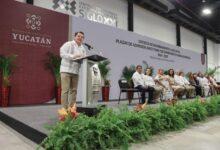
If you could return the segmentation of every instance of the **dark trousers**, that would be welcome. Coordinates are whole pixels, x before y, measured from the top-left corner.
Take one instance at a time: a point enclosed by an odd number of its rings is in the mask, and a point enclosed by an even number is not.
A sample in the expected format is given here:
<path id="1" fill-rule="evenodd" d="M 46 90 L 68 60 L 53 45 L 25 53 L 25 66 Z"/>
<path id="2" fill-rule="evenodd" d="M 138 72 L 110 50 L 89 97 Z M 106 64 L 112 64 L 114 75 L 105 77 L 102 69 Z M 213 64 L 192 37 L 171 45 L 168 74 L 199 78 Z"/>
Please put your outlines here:
<path id="1" fill-rule="evenodd" d="M 147 91 L 149 93 L 148 102 L 151 103 L 153 102 L 153 93 L 155 89 L 154 88 L 149 86 L 147 87 L 145 87 L 140 85 L 134 88 L 138 89 L 141 93 L 141 100 L 143 105 L 145 102 L 146 97 L 145 94 Z"/>
<path id="2" fill-rule="evenodd" d="M 202 87 L 198 85 L 194 85 L 196 92 L 196 96 L 202 96 Z"/>

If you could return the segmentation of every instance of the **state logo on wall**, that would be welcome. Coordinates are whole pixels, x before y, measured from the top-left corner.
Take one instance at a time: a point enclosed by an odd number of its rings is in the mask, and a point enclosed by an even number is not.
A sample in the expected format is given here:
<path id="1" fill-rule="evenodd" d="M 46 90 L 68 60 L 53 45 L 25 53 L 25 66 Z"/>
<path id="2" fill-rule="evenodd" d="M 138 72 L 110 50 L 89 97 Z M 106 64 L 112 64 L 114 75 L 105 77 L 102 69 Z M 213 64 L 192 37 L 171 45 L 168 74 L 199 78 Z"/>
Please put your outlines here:
<path id="1" fill-rule="evenodd" d="M 28 14 L 26 14 L 26 22 L 27 24 L 26 25 L 27 29 L 36 30 L 40 30 L 41 28 L 41 16 L 33 14 L 34 15 Z"/>
<path id="2" fill-rule="evenodd" d="M 53 76 L 50 71 L 46 69 L 45 62 L 48 58 L 47 57 L 47 53 L 50 52 L 54 54 L 59 55 L 59 50 L 62 45 L 68 40 L 69 20 L 69 16 L 61 13 L 27 4 L 19 2 L 12 0 L 1 0 L 0 11 L 0 48 L 1 54 L 6 56 L 11 55 L 17 55 L 15 62 L 16 66 L 13 70 L 13 73 L 11 77 L 11 86 L 10 105 L 18 105 L 37 104 L 41 104 L 49 101 L 54 98 L 54 87 L 55 85 Z"/>
<path id="3" fill-rule="evenodd" d="M 41 31 L 43 25 L 42 24 L 42 18 L 40 15 L 28 12 L 29 13 L 23 14 L 24 19 L 21 19 L 25 21 L 23 23 L 25 27 L 26 28 L 22 28 L 14 27 L 12 28 L 11 39 L 12 43 L 17 44 L 24 44 L 30 46 L 36 46 L 47 47 L 51 47 L 52 43 L 52 39 L 50 34 L 43 34 Z"/>

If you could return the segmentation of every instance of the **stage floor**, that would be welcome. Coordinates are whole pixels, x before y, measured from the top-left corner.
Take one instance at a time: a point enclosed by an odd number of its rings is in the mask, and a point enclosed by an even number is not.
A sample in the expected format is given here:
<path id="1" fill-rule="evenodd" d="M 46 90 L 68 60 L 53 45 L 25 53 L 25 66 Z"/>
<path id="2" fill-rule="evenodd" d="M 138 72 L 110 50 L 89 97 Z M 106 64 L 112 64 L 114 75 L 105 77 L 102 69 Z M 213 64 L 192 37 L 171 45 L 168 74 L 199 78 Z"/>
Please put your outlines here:
<path id="1" fill-rule="evenodd" d="M 36 105 L 30 106 L 16 106 L 4 108 L 0 108 L 0 120 L 26 137 L 38 144 L 40 144 L 44 138 L 48 135 L 49 131 L 46 127 L 47 126 L 55 124 L 58 120 L 58 109 L 62 108 L 62 106 L 60 105 L 53 104 L 49 103 L 49 104 Z M 129 109 L 133 109 L 136 104 L 138 104 L 139 100 L 133 100 L 131 105 L 128 105 L 128 100 L 122 100 L 118 105 L 118 101 L 100 102 L 97 104 L 101 105 L 106 105 L 107 108 L 112 108 L 117 110 L 117 109 L 123 105 L 127 106 Z M 154 104 L 152 105 L 148 105 L 148 107 L 159 107 L 160 104 Z M 77 107 L 81 107 L 81 104 L 77 104 Z M 181 102 L 182 102 L 187 100 L 181 100 Z"/>
<path id="2" fill-rule="evenodd" d="M 47 125 L 51 125 L 58 121 L 58 114 L 57 110 L 61 108 L 62 107 L 61 105 L 51 104 L 46 104 L 44 105 L 23 106 L 11 107 L 4 108 L 0 108 L 0 111 L 5 114 L 37 130 L 45 134 L 48 134 L 48 130 L 45 128 Z M 100 102 L 97 104 L 101 105 L 105 104 L 108 108 L 112 108 L 117 109 L 119 106 L 128 104 L 128 101 L 121 101 L 119 105 L 118 106 L 118 101 L 111 101 L 109 102 Z M 137 101 L 139 100 L 133 100 L 131 105 L 127 106 L 130 107 L 132 107 L 139 102 Z M 77 104 L 78 107 L 82 106 L 80 105 L 82 104 Z"/>
<path id="3" fill-rule="evenodd" d="M 31 127 L 43 133 L 47 134 L 49 132 L 45 129 L 45 125 L 52 124 L 56 122 L 57 120 L 57 110 L 62 106 L 58 105 L 52 105 L 53 104 L 49 105 L 31 106 L 23 106 L 15 107 L 1 108 L 0 111 L 9 116 Z"/>

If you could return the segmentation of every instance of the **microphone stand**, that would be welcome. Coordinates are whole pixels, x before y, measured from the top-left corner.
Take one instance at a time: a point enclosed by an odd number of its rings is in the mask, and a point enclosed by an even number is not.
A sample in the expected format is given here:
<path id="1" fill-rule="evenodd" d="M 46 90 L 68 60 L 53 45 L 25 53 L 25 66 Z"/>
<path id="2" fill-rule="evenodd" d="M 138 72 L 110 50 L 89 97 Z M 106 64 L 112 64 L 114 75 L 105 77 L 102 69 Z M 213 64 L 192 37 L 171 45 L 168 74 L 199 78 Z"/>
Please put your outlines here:
<path id="1" fill-rule="evenodd" d="M 102 52 L 97 50 L 96 48 L 94 51 L 94 47 L 89 44 L 85 43 L 82 43 L 87 47 L 88 51 L 87 52 L 91 54 L 89 55 L 95 55 L 93 54 L 103 56 Z"/>

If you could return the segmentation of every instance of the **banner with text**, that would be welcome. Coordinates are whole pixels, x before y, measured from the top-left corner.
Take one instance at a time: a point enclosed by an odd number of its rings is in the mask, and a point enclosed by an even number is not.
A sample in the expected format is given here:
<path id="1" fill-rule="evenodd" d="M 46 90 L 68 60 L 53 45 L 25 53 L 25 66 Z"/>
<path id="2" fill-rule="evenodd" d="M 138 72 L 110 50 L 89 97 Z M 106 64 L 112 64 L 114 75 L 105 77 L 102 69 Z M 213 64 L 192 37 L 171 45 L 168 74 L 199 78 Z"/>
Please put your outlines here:
<path id="1" fill-rule="evenodd" d="M 65 10 L 67 14 L 72 15 L 86 19 L 103 24 L 112 26 L 117 27 L 117 21 L 118 19 L 117 14 L 111 11 L 104 9 L 100 7 L 95 6 L 90 3 L 93 3 L 89 0 L 53 0 L 53 3 L 52 7 L 54 10 L 58 10 L 62 12 Z"/>
<path id="2" fill-rule="evenodd" d="M 51 52 L 55 54 L 59 55 L 59 49 L 62 45 L 62 44 L 68 40 L 69 16 L 46 9 L 41 8 L 31 5 L 19 2 L 12 0 L 1 0 L 0 11 L 0 55 L 5 55 L 7 56 L 13 54 L 17 55 L 15 63 L 16 67 L 13 69 L 13 73 L 11 77 L 11 86 L 10 105 L 27 104 L 38 104 L 46 102 L 54 98 L 54 79 L 52 74 L 49 69 L 46 68 L 45 61 L 48 57 L 47 56 L 47 52 Z"/>
<path id="3" fill-rule="evenodd" d="M 111 75 L 110 73 L 111 86 L 110 99 L 118 99 L 119 90 L 118 81 L 121 77 L 122 73 L 122 69 L 126 66 L 141 64 L 143 64 L 143 61 L 154 68 L 154 75 L 157 71 L 157 69 L 161 68 L 165 69 L 173 68 L 176 70 L 181 70 L 185 72 L 190 72 L 205 71 L 206 67 L 205 60 L 205 55 L 188 50 L 154 39 L 134 33 L 101 24 L 92 22 L 84 19 L 73 17 L 72 22 L 72 32 L 83 31 L 85 34 L 85 43 L 87 43 L 94 47 L 93 51 L 101 51 L 104 56 L 108 58 L 111 62 Z M 79 90 L 79 100 L 80 98 L 80 92 Z"/>

